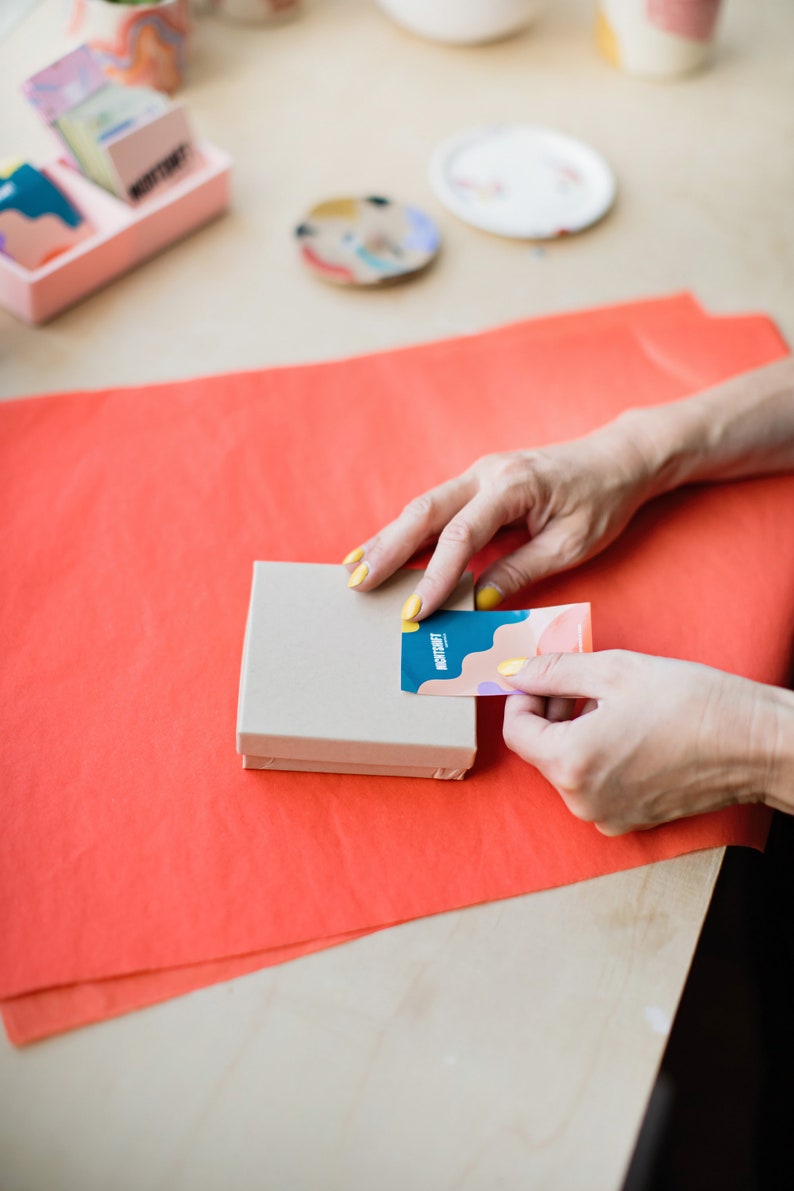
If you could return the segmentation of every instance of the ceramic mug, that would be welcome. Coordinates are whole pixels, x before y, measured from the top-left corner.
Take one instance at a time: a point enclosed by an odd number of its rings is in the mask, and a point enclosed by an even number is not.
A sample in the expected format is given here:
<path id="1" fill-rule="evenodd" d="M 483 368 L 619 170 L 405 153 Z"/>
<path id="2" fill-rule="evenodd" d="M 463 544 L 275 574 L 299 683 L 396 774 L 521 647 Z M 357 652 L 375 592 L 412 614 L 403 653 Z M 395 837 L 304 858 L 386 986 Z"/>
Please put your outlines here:
<path id="1" fill-rule="evenodd" d="M 663 79 L 685 75 L 703 67 L 711 58 L 721 0 L 598 0 L 596 33 L 599 50 L 605 58 L 628 73 L 650 78 Z"/>
<path id="2" fill-rule="evenodd" d="M 301 0 L 201 0 L 202 9 L 233 21 L 251 24 L 269 24 L 296 16 L 301 7 Z"/>
<path id="3" fill-rule="evenodd" d="M 114 81 L 129 85 L 149 86 L 168 93 L 175 91 L 183 81 L 189 47 L 190 29 L 189 0 L 155 0 L 142 4 L 128 4 L 111 0 L 73 0 L 69 25 L 67 31 L 74 44 L 88 44 L 106 75 Z"/>
<path id="4" fill-rule="evenodd" d="M 531 24 L 547 6 L 547 0 L 377 0 L 380 7 L 399 24 L 411 31 L 432 40 L 453 44 L 473 44 L 494 41 L 514 34 Z"/>

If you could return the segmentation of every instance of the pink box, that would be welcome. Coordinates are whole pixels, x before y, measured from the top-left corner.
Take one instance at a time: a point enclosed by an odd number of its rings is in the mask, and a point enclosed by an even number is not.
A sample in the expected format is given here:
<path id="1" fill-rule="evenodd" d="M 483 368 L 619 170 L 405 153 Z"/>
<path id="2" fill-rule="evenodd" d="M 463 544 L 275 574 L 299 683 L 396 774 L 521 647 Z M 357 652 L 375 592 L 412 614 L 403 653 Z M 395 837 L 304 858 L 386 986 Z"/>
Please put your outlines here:
<path id="1" fill-rule="evenodd" d="M 95 234 L 37 269 L 29 271 L 0 253 L 0 304 L 25 322 L 40 324 L 223 212 L 229 204 L 231 157 L 206 141 L 199 141 L 195 166 L 180 180 L 134 207 L 109 194 L 66 163 L 57 160 L 41 169 L 57 185 L 92 224 Z"/>

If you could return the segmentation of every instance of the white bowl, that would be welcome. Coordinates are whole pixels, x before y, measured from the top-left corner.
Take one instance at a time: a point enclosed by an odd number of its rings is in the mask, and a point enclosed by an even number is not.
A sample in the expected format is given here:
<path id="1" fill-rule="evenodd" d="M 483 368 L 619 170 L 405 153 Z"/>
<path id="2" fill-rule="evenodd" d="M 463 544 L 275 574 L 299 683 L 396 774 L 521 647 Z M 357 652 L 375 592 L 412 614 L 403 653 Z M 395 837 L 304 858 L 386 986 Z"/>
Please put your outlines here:
<path id="1" fill-rule="evenodd" d="M 432 40 L 454 44 L 472 44 L 493 41 L 518 32 L 530 24 L 547 6 L 549 0 L 376 0 L 380 7 L 393 19 L 408 30 Z"/>

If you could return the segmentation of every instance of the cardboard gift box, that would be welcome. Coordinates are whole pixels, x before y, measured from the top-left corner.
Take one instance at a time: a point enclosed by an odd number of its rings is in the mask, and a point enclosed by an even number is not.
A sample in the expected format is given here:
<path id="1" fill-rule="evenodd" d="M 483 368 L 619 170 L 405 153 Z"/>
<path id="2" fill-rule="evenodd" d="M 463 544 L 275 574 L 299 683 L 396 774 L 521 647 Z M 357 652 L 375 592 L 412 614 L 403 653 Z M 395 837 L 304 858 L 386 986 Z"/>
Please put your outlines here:
<path id="1" fill-rule="evenodd" d="M 400 690 L 401 609 L 417 582 L 416 570 L 402 570 L 379 588 L 366 594 L 348 590 L 341 566 L 256 561 L 244 644 L 237 719 L 237 749 L 246 768 L 460 779 L 472 767 L 476 753 L 475 699 L 471 697 L 423 697 Z M 445 607 L 468 611 L 474 606 L 472 577 L 466 575 Z"/>

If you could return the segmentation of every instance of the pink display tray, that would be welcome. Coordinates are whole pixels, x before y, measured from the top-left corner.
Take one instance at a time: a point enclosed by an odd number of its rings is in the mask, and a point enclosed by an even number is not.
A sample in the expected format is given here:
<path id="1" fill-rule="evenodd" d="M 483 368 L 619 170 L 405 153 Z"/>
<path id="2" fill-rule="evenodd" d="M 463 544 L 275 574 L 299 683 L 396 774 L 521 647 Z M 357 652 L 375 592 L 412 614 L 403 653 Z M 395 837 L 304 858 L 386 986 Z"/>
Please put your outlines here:
<path id="1" fill-rule="evenodd" d="M 36 270 L 28 270 L 0 253 L 0 305 L 25 322 L 36 324 L 44 322 L 221 213 L 229 204 L 231 157 L 223 151 L 204 141 L 197 144 L 198 162 L 191 172 L 158 194 L 132 207 L 99 187 L 61 160 L 41 168 L 91 222 L 96 234 Z"/>

